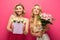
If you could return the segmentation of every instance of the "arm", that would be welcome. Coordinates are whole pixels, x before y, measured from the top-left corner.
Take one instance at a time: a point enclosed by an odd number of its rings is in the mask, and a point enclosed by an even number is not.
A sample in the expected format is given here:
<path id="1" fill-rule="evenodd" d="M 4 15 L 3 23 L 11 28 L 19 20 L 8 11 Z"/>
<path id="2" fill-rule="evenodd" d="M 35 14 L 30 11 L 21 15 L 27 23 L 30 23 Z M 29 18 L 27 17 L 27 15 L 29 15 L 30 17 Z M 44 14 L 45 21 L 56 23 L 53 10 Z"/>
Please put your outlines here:
<path id="1" fill-rule="evenodd" d="M 41 37 L 42 35 L 42 31 L 37 32 L 33 32 L 33 27 L 30 27 L 30 31 L 33 36 L 36 36 Z"/>
<path id="2" fill-rule="evenodd" d="M 43 30 L 43 34 L 44 33 L 48 30 L 49 30 L 49 26 L 48 28 L 47 24 Z"/>
<path id="3" fill-rule="evenodd" d="M 12 19 L 12 16 L 11 16 L 8 22 L 7 29 L 8 31 L 12 32 L 11 25 L 12 21 L 11 23 Z"/>
<path id="4" fill-rule="evenodd" d="M 35 33 L 33 31 L 33 27 L 30 26 L 30 31 L 33 36 L 35 36 Z"/>
<path id="5" fill-rule="evenodd" d="M 26 25 L 25 29 L 24 34 L 28 34 L 28 32 L 29 20 L 28 19 L 24 20 L 26 21 Z"/>

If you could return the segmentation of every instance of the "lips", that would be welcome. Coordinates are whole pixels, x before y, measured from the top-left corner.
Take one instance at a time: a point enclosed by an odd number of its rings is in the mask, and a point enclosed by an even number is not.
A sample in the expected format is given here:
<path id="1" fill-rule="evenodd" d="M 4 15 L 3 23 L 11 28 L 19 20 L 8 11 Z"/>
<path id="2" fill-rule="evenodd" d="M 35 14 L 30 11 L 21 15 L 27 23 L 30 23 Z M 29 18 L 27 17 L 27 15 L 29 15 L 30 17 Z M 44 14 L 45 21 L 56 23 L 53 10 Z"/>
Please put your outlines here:
<path id="1" fill-rule="evenodd" d="M 19 12 L 23 12 L 21 11 L 16 11 Z"/>

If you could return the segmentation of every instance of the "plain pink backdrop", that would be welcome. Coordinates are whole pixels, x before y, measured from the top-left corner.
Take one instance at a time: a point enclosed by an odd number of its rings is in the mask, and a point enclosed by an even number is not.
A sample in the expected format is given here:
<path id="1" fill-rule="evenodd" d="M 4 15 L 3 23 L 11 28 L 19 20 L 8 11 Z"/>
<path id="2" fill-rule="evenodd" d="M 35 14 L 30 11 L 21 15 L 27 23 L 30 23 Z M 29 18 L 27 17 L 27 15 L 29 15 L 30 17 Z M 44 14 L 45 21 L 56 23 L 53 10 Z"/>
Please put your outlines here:
<path id="1" fill-rule="evenodd" d="M 31 10 L 33 8 L 34 4 L 39 4 L 42 8 L 43 12 L 49 13 L 52 14 L 55 19 L 55 21 L 53 21 L 53 25 L 50 26 L 50 30 L 47 32 L 51 39 L 52 40 L 60 40 L 60 13 L 59 15 L 60 11 L 60 0 L 0 0 L 0 40 L 7 40 L 8 34 L 7 30 L 6 29 L 6 25 L 7 27 L 8 20 L 11 14 L 13 13 L 14 7 L 16 4 L 21 3 L 24 5 L 26 12 L 26 13 L 25 17 L 30 18 Z M 27 40 L 29 37 L 29 40 L 33 40 L 32 39 L 30 35 L 28 37 L 27 35 Z"/>

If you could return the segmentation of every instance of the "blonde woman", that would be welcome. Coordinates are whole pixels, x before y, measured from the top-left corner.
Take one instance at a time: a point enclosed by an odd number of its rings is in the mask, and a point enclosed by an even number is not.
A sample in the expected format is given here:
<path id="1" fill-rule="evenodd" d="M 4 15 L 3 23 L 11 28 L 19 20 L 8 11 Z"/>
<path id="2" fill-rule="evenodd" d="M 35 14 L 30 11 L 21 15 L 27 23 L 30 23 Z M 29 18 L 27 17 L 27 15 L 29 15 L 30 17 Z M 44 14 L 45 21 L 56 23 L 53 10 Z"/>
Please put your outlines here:
<path id="1" fill-rule="evenodd" d="M 47 29 L 43 29 L 41 21 L 39 18 L 39 16 L 42 12 L 41 7 L 37 4 L 35 5 L 34 6 L 32 10 L 32 13 L 30 21 L 30 30 L 32 35 L 37 37 L 37 39 L 35 40 L 49 40 L 49 37 L 48 37 L 44 34 L 46 30 Z"/>
<path id="2" fill-rule="evenodd" d="M 28 33 L 28 29 L 29 21 L 28 19 L 24 17 L 25 12 L 24 11 L 24 6 L 21 4 L 17 4 L 14 9 L 14 14 L 11 15 L 7 26 L 7 30 L 12 33 L 8 36 L 11 36 L 7 39 L 12 40 L 23 40 L 24 39 L 24 35 L 23 34 L 27 35 L 26 34 Z"/>

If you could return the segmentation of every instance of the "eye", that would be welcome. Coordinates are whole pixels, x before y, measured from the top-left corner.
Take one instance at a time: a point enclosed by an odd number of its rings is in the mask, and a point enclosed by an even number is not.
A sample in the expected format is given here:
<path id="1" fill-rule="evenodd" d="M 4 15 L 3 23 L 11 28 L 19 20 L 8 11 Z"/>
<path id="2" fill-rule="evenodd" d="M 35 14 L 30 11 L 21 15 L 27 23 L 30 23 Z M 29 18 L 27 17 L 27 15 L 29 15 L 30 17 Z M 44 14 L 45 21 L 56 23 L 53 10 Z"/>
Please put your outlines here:
<path id="1" fill-rule="evenodd" d="M 23 8 L 18 8 L 21 9 Z"/>
<path id="2" fill-rule="evenodd" d="M 18 8 L 15 9 L 18 10 Z"/>
<path id="3" fill-rule="evenodd" d="M 36 9 L 35 7 L 34 9 Z"/>
<path id="4" fill-rule="evenodd" d="M 40 10 L 38 7 L 37 10 Z"/>

